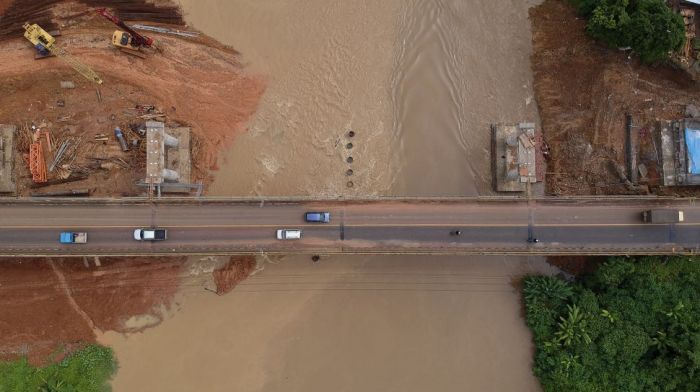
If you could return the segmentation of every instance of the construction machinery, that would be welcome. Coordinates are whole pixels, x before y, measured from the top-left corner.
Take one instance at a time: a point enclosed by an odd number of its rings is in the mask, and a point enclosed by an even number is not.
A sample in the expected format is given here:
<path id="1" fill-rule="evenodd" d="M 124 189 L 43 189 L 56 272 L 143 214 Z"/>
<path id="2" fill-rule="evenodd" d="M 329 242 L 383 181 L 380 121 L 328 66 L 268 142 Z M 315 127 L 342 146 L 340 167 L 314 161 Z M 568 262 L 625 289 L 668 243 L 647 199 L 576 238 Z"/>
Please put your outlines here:
<path id="1" fill-rule="evenodd" d="M 55 38 L 48 33 L 36 24 L 25 23 L 23 26 L 25 30 L 24 37 L 29 40 L 40 54 L 52 54 L 64 61 L 79 73 L 88 79 L 98 84 L 103 84 L 102 79 L 89 67 L 81 62 L 55 43 Z"/>
<path id="2" fill-rule="evenodd" d="M 145 55 L 141 51 L 142 48 L 152 48 L 154 41 L 152 38 L 141 35 L 125 23 L 118 17 L 109 13 L 105 8 L 100 8 L 95 11 L 125 31 L 115 30 L 112 37 L 112 44 L 122 51 L 145 59 Z"/>

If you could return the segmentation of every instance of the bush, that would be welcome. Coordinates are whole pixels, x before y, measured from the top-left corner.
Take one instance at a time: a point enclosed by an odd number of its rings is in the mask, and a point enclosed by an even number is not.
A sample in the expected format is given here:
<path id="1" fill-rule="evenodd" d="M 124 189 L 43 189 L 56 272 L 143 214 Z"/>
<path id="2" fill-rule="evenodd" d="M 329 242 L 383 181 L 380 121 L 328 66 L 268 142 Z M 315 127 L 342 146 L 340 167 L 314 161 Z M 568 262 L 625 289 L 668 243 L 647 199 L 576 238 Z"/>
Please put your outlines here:
<path id="1" fill-rule="evenodd" d="M 62 362 L 35 369 L 25 358 L 14 361 L 0 362 L 0 392 L 65 392 L 99 392 L 111 390 L 108 382 L 116 370 L 116 363 L 111 348 L 96 345 L 90 345 L 66 357 Z"/>
<path id="2" fill-rule="evenodd" d="M 622 0 L 618 1 L 607 1 L 603 2 L 593 9 L 588 21 L 586 29 L 589 35 L 606 43 L 614 47 L 626 46 L 627 42 L 625 32 L 629 24 L 631 19 L 627 12 L 628 0 Z"/>
<path id="3" fill-rule="evenodd" d="M 626 40 L 635 52 L 639 54 L 642 60 L 646 62 L 652 62 L 665 59 L 670 51 L 678 51 L 685 41 L 685 26 L 682 16 L 674 12 L 660 0 L 638 0 L 636 4 L 635 10 L 631 15 L 629 25 L 626 30 Z"/>
<path id="4" fill-rule="evenodd" d="M 700 391 L 700 258 L 675 257 L 671 258 L 644 257 L 635 259 L 623 258 L 611 258 L 594 273 L 580 282 L 572 284 L 550 277 L 529 277 L 525 279 L 523 289 L 527 322 L 533 332 L 536 349 L 534 371 L 546 391 Z"/>
<path id="5" fill-rule="evenodd" d="M 683 18 L 667 6 L 663 0 L 572 0 L 579 13 L 588 20 L 586 30 L 589 35 L 613 47 L 631 47 L 640 57 L 645 62 L 650 63 L 665 59 L 671 51 L 679 51 L 685 40 L 685 28 Z"/>

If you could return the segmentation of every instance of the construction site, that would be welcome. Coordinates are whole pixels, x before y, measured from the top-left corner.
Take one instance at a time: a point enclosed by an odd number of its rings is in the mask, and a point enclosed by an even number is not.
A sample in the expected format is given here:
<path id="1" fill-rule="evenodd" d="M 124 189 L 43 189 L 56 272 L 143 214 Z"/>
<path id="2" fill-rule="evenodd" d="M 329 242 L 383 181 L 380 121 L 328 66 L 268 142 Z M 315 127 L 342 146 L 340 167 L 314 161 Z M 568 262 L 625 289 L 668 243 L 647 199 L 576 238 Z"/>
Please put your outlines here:
<path id="1" fill-rule="evenodd" d="M 529 11 L 533 26 L 533 53 L 532 64 L 535 81 L 535 92 L 542 124 L 543 142 L 546 147 L 546 193 L 550 195 L 694 195 L 698 192 L 694 188 L 664 181 L 663 156 L 675 156 L 677 160 L 686 161 L 688 157 L 681 143 L 662 142 L 662 130 L 668 127 L 668 122 L 689 120 L 698 116 L 697 106 L 700 101 L 700 94 L 691 72 L 678 66 L 664 65 L 647 66 L 625 51 L 610 48 L 586 36 L 584 20 L 577 17 L 574 7 L 564 1 L 548 0 Z M 691 56 L 694 52 L 694 24 L 687 23 L 688 41 L 685 47 Z M 662 147 L 674 149 L 664 152 Z"/>
<path id="2" fill-rule="evenodd" d="M 195 31 L 187 31 L 178 7 L 168 2 L 122 1 L 87 1 L 79 2 L 39 1 L 30 8 L 13 1 L 0 8 L 5 13 L 0 21 L 1 73 L 0 95 L 3 163 L 0 192 L 7 195 L 43 197 L 75 196 L 201 195 L 210 180 L 209 171 L 216 166 L 216 152 L 226 146 L 254 111 L 265 86 L 260 79 L 242 73 L 234 51 Z M 139 23 L 126 23 L 127 18 Z"/>
<path id="3" fill-rule="evenodd" d="M 341 187 L 372 196 L 388 194 L 362 182 L 373 176 L 383 185 L 396 180 L 381 162 L 402 149 L 365 150 L 363 145 L 383 145 L 383 124 L 402 124 L 391 117 L 364 123 L 356 119 L 376 105 L 402 103 L 359 94 L 358 76 L 375 82 L 355 60 L 364 55 L 371 69 L 377 58 L 344 46 L 346 35 L 331 35 L 313 51 L 288 55 L 297 70 L 276 58 L 280 74 L 253 74 L 235 48 L 224 45 L 186 24 L 178 4 L 168 0 L 0 0 L 0 196 L 8 198 L 206 196 L 214 174 L 234 150 L 237 160 L 221 172 L 246 195 L 291 194 L 344 196 L 330 191 L 331 172 L 342 178 Z M 532 59 L 514 64 L 533 79 L 523 79 L 523 100 L 512 87 L 521 85 L 501 76 L 515 72 L 510 66 L 487 78 L 480 74 L 447 77 L 450 87 L 464 78 L 464 94 L 446 94 L 460 105 L 468 98 L 495 108 L 493 117 L 472 106 L 454 118 L 476 115 L 457 130 L 474 146 L 459 150 L 460 161 L 450 162 L 439 155 L 456 140 L 439 133 L 450 127 L 434 125 L 435 111 L 426 111 L 428 138 L 447 141 L 423 157 L 436 162 L 436 170 L 412 173 L 408 178 L 430 195 L 449 185 L 445 172 L 465 176 L 465 161 L 490 163 L 490 171 L 473 165 L 473 175 L 492 180 L 488 196 L 653 195 L 696 196 L 700 178 L 700 95 L 693 71 L 699 66 L 695 6 L 679 0 L 674 5 L 686 20 L 687 40 L 675 65 L 644 65 L 627 51 L 607 47 L 585 35 L 585 23 L 566 0 L 545 0 L 531 9 Z M 283 257 L 262 252 L 253 256 L 131 257 L 94 256 L 2 258 L 0 267 L 0 360 L 27 357 L 34 365 L 55 361 L 107 331 L 132 334 L 157 325 L 180 307 L 176 294 L 188 291 L 217 298 L 263 268 L 282 263 Z M 206 355 L 227 351 L 250 355 L 244 348 L 225 346 L 238 340 L 219 334 L 223 330 L 266 350 L 285 329 L 283 339 L 308 348 L 337 318 L 330 314 L 325 324 L 316 322 L 306 307 L 322 298 L 338 299 L 329 309 L 342 309 L 346 299 L 336 294 L 373 290 L 354 309 L 374 308 L 388 286 L 401 287 L 399 297 L 407 299 L 405 307 L 378 308 L 377 316 L 400 320 L 414 310 L 422 298 L 402 295 L 426 287 L 437 295 L 424 309 L 444 308 L 444 315 L 419 317 L 423 320 L 448 320 L 456 314 L 475 314 L 468 307 L 476 295 L 491 295 L 489 286 L 520 301 L 513 288 L 535 259 L 548 268 L 543 258 L 525 257 L 522 265 L 492 258 L 480 264 L 461 256 L 425 264 L 426 258 L 343 258 L 326 255 L 301 256 L 272 283 L 261 279 L 242 289 L 262 305 L 249 306 L 250 316 L 272 315 L 275 329 L 257 340 L 240 331 L 253 330 L 251 320 L 229 303 L 218 312 L 199 305 L 189 308 L 209 312 L 217 333 L 206 332 L 215 343 Z M 490 23 L 501 31 L 503 41 L 489 41 L 475 33 L 468 40 L 460 29 L 450 34 L 481 62 L 495 68 L 514 58 L 508 50 L 484 62 L 497 43 L 515 41 L 508 22 Z M 510 307 L 498 303 L 480 307 L 485 317 L 505 308 L 510 318 L 485 324 L 495 338 L 482 340 L 487 352 L 508 333 L 497 328 L 521 324 L 519 301 Z M 266 96 L 265 106 L 281 116 L 257 113 L 263 95 L 280 75 L 314 84 L 290 84 Z M 415 75 L 433 74 L 435 64 L 455 62 L 455 69 L 467 69 L 460 51 L 448 52 Z M 368 28 L 345 14 L 318 7 L 325 16 L 350 20 L 348 32 Z M 248 45 L 296 47 L 265 32 L 254 31 L 265 38 Z M 507 0 L 502 7 L 474 5 L 504 17 L 518 12 Z M 446 301 L 444 286 L 457 284 L 466 302 Z M 432 102 L 430 77 L 410 90 Z M 524 356 L 507 355 L 525 364 L 530 356 L 529 335 L 519 338 Z M 513 99 L 499 102 L 495 84 L 503 78 Z M 205 315 L 195 313 L 185 331 L 203 330 Z M 182 348 L 170 341 L 152 352 L 182 355 Z M 131 245 L 138 244 L 130 231 L 116 223 L 114 230 Z M 147 212 L 137 214 L 155 225 L 155 201 L 147 200 Z M 444 240 L 471 237 L 449 228 L 435 237 Z M 271 222 L 255 229 L 264 240 L 274 241 Z M 332 268 L 314 276 L 302 268 L 318 268 L 320 258 Z M 209 231 L 198 227 L 200 238 L 188 242 L 218 241 Z M 568 258 L 551 263 L 585 268 L 586 262 Z M 219 321 L 223 313 L 244 325 L 239 330 Z M 416 15 L 439 15 L 444 5 L 438 1 L 430 13 L 419 7 Z M 362 344 L 378 336 L 377 325 L 368 325 Z M 282 309 L 303 322 L 281 323 Z M 284 18 L 302 30 L 309 27 L 283 11 Z M 520 102 L 534 111 L 515 113 L 511 102 Z M 279 308 L 269 311 L 270 293 L 281 299 Z M 396 329 L 388 323 L 382 327 L 393 343 Z M 16 226 L 26 226 L 27 214 L 19 211 Z M 246 176 L 266 186 L 259 188 L 240 180 Z M 222 235 L 246 241 L 239 226 L 236 233 Z M 520 246 L 542 246 L 528 236 Z M 358 291 L 348 276 L 364 278 Z M 304 91 L 310 99 L 306 102 L 289 91 Z M 442 35 L 436 34 L 436 48 L 446 47 Z M 380 266 L 380 270 L 364 275 L 368 264 Z M 484 92 L 474 88 L 477 80 L 486 80 Z M 289 297 L 299 296 L 298 306 L 287 306 Z M 449 337 L 451 330 L 435 329 L 435 335 Z M 338 346 L 335 335 L 321 349 Z M 266 13 L 260 25 L 267 29 L 271 20 Z M 417 27 L 435 26 L 417 17 Z M 367 18 L 365 3 L 355 17 Z M 342 172 L 326 162 L 342 161 Z M 461 369 L 465 358 L 448 361 Z M 467 338 L 468 347 L 458 353 L 476 352 Z M 393 42 L 393 33 L 375 34 Z M 105 220 L 105 210 L 98 210 L 96 220 Z M 411 151 L 405 162 L 419 162 Z M 379 85 L 379 98 L 390 86 Z M 339 278 L 339 267 L 352 266 Z M 322 117 L 335 111 L 339 120 Z M 139 358 L 150 354 L 140 346 Z M 309 341 L 298 338 L 310 330 Z M 84 215 L 84 203 L 74 203 Z M 410 60 L 396 63 L 411 68 Z M 391 215 L 384 205 L 376 210 Z M 425 335 L 422 325 L 414 336 Z M 293 142 L 309 149 L 291 148 Z M 531 378 L 529 363 L 523 373 Z M 266 120 L 251 126 L 253 118 Z"/>
<path id="4" fill-rule="evenodd" d="M 1 197 L 96 197 L 202 195 L 211 180 L 211 171 L 217 168 L 217 155 L 241 132 L 256 109 L 265 88 L 263 78 L 244 72 L 235 50 L 185 26 L 179 6 L 169 1 L 122 0 L 118 1 L 80 1 L 40 0 L 29 6 L 23 1 L 0 1 L 0 185 Z M 187 264 L 186 258 L 124 258 L 67 259 L 55 262 L 45 259 L 2 259 L 3 314 L 0 318 L 0 359 L 10 359 L 25 355 L 34 363 L 43 363 L 59 345 L 68 353 L 95 338 L 99 330 L 135 331 L 158 324 L 171 303 Z M 206 270 L 213 292 L 230 290 L 250 272 L 255 259 L 239 268 L 240 260 L 212 260 Z"/>

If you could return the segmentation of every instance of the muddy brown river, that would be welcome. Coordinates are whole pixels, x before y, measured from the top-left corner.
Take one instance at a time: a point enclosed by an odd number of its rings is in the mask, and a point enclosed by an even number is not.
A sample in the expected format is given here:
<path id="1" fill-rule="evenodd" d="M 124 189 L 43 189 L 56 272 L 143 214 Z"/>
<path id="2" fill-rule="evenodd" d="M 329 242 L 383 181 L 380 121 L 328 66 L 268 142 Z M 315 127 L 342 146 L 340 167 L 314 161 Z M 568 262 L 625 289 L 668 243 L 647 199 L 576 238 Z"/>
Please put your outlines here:
<path id="1" fill-rule="evenodd" d="M 372 1 L 313 0 L 181 0 L 189 23 L 239 50 L 246 72 L 266 78 L 268 87 L 255 118 L 223 155 L 211 193 L 221 195 L 300 195 L 337 196 L 378 195 L 486 195 L 490 193 L 489 123 L 499 121 L 537 121 L 529 61 L 531 48 L 527 9 L 534 1 L 502 0 L 394 0 Z M 109 333 L 100 339 L 113 346 L 121 364 L 113 390 L 193 391 L 427 391 L 540 391 L 531 370 L 532 343 L 521 315 L 520 297 L 513 283 L 525 273 L 554 273 L 541 258 L 465 257 L 324 257 L 316 265 L 306 257 L 297 256 L 263 264 L 263 269 L 226 296 L 217 297 L 186 277 L 173 314 L 156 328 L 127 336 Z"/>

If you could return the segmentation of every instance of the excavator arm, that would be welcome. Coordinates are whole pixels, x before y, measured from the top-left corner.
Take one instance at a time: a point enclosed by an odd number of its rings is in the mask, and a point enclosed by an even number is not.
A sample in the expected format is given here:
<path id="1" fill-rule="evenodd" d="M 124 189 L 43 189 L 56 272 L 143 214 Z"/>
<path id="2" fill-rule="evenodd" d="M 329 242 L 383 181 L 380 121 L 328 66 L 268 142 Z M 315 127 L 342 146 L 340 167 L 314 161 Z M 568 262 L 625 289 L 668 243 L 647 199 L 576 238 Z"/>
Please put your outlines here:
<path id="1" fill-rule="evenodd" d="M 151 47 L 153 44 L 153 39 L 149 37 L 143 36 L 127 25 L 118 17 L 109 13 L 105 8 L 100 8 L 95 11 L 131 35 L 131 45 L 138 47 L 142 46 Z"/>
<path id="2" fill-rule="evenodd" d="M 38 49 L 42 48 L 48 51 L 68 64 L 79 73 L 88 79 L 98 84 L 102 84 L 103 82 L 97 73 L 89 67 L 78 60 L 62 48 L 56 45 L 55 44 L 55 38 L 49 34 L 39 26 L 35 24 L 24 23 L 24 27 L 25 31 L 24 36 Z"/>

